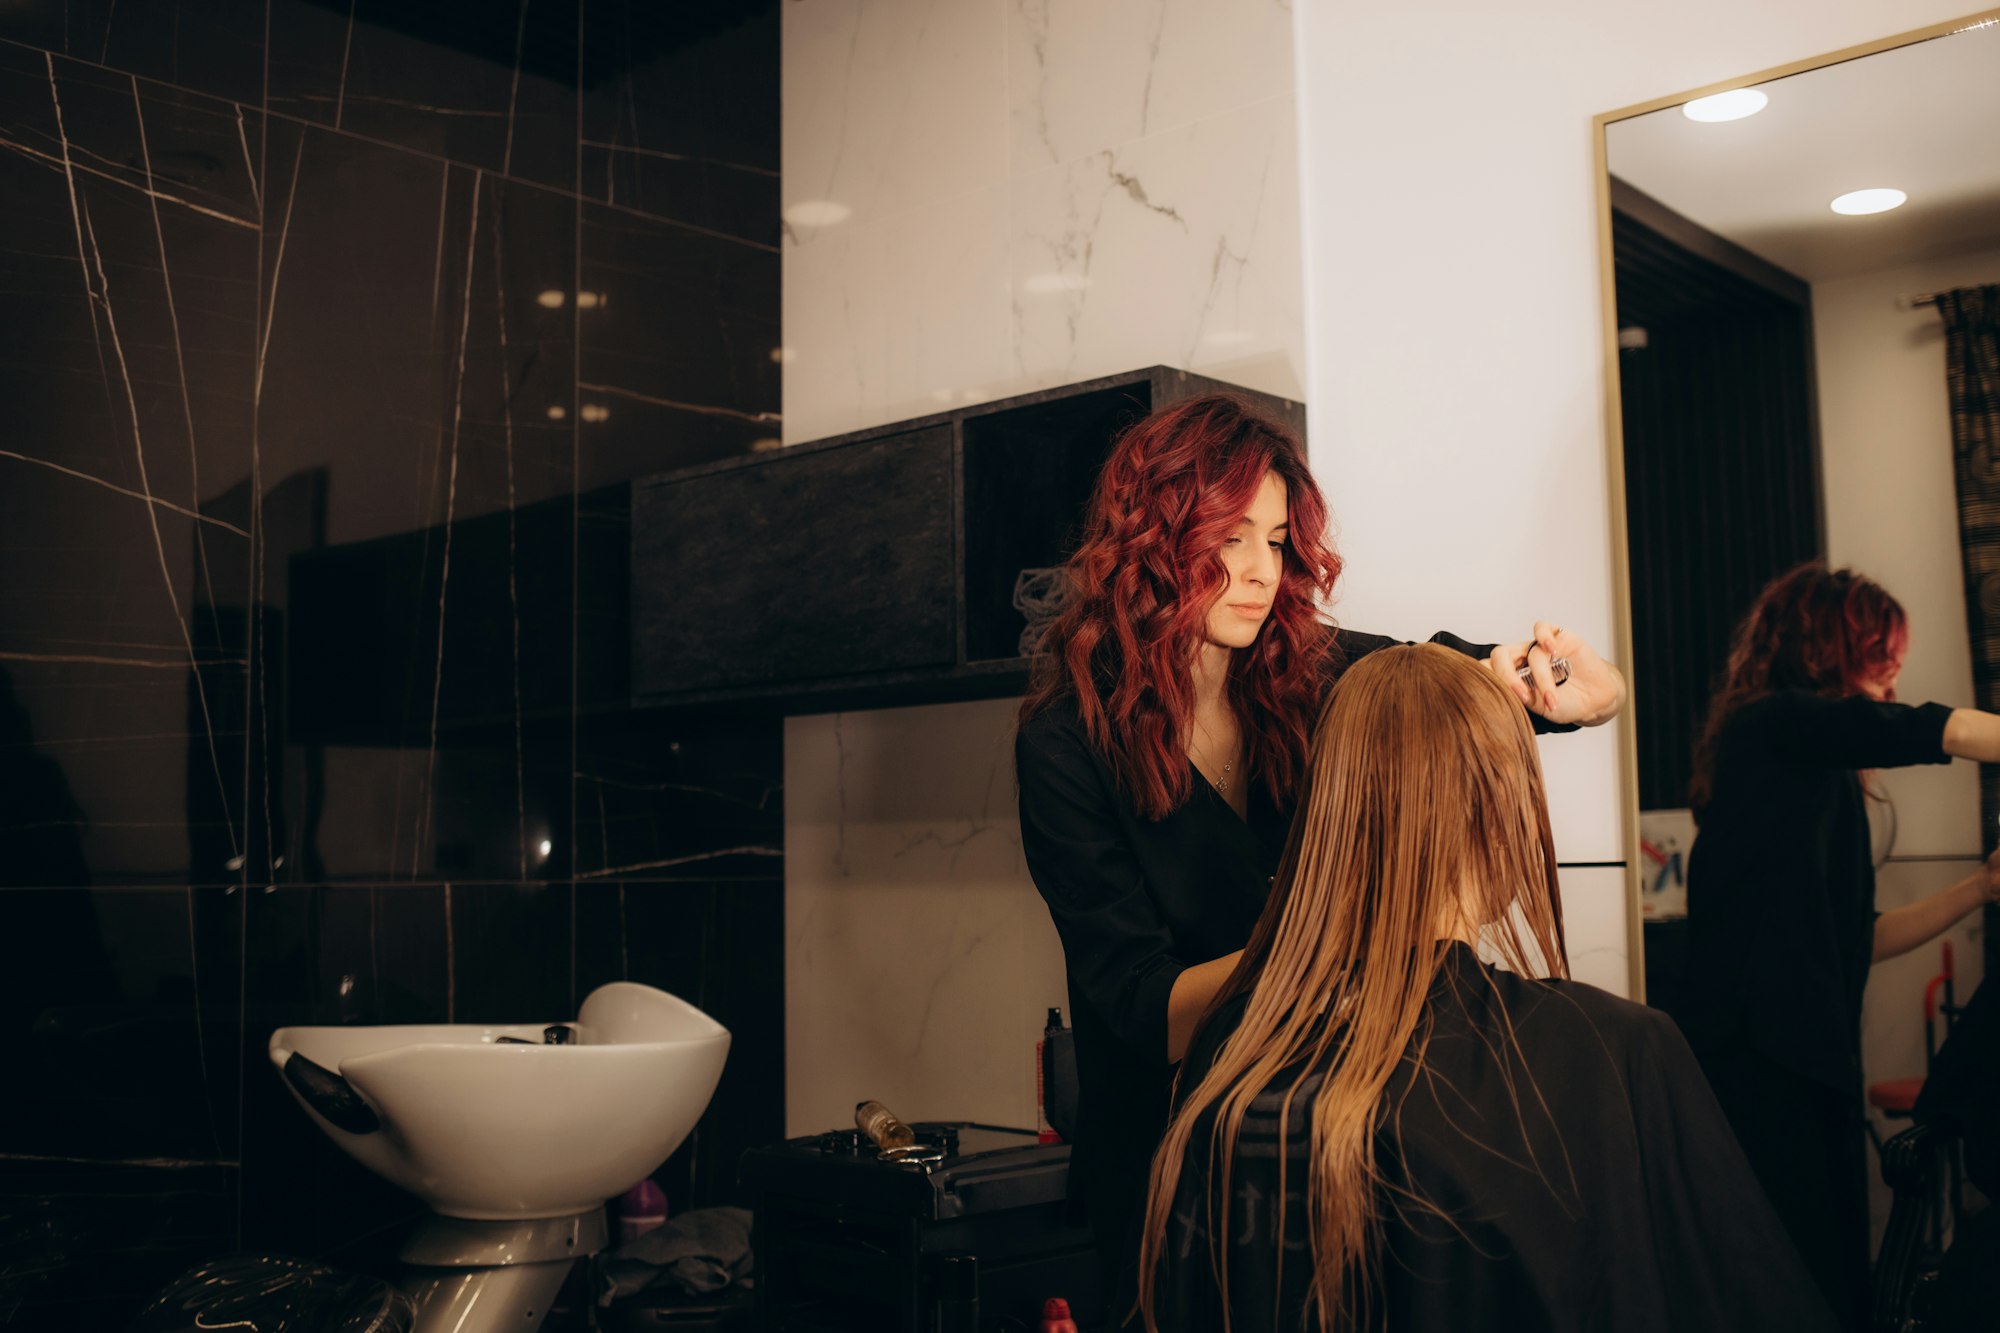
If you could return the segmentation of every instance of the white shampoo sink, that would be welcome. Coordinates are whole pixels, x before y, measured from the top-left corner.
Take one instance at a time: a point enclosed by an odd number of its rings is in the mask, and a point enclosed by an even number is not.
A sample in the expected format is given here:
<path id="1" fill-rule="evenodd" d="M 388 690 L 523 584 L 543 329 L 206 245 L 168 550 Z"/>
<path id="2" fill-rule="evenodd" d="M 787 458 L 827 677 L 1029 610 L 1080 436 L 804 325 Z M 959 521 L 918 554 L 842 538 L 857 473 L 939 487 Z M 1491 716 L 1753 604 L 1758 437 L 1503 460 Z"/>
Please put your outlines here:
<path id="1" fill-rule="evenodd" d="M 458 1025 L 283 1028 L 270 1038 L 269 1054 L 295 1096 L 324 1132 L 355 1159 L 448 1217 L 489 1221 L 555 1218 L 592 1211 L 653 1172 L 688 1136 L 716 1088 L 730 1042 L 729 1032 L 701 1011 L 668 993 L 621 981 L 601 987 L 586 999 L 574 1023 L 503 1026 Z M 547 1044 L 551 1032 L 567 1044 Z"/>

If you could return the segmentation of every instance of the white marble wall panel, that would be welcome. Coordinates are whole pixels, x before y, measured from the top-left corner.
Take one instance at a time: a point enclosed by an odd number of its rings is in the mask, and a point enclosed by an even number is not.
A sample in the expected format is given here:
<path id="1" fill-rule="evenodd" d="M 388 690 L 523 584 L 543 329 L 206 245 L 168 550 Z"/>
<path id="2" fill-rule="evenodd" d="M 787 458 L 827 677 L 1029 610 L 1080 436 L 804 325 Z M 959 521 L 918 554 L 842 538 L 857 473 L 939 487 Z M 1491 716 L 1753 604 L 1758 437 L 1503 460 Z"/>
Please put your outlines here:
<path id="1" fill-rule="evenodd" d="M 787 1133 L 796 1136 L 850 1123 L 857 1100 L 879 1098 L 906 1119 L 966 1119 L 1025 1127 L 1035 1124 L 1034 1051 L 1050 1005 L 1068 1008 L 1059 940 L 1021 860 L 1012 754 L 1015 700 L 788 719 L 786 726 Z"/>
<path id="2" fill-rule="evenodd" d="M 1272 0 L 1101 0 L 1083 4 L 1022 0 L 1007 7 L 1008 105 L 1015 170 L 1059 164 L 1290 90 L 1293 82 L 1292 19 L 1289 6 Z"/>
<path id="3" fill-rule="evenodd" d="M 1263 100 L 1017 178 L 1012 183 L 1013 342 L 1021 384 L 1062 384 L 1147 364 L 1172 364 L 1297 399 L 1301 391 L 1293 356 L 1302 326 L 1294 106 L 1289 94 Z"/>
<path id="4" fill-rule="evenodd" d="M 1115 4 L 818 0 L 785 8 L 783 36 L 785 441 L 791 444 L 957 405 L 1158 363 L 1180 366 L 1292 397 L 1301 396 L 1303 344 L 1298 181 L 1289 16 L 1275 3 L 1122 0 Z"/>
<path id="5" fill-rule="evenodd" d="M 846 227 L 1004 181 L 1007 169 L 1007 98 L 1003 4 L 993 0 L 815 0 L 809 4 L 788 4 L 783 12 L 781 66 L 781 198 L 788 215 L 802 202 L 833 202 L 847 211 Z M 836 227 L 791 224 L 788 245 L 811 245 Z"/>
<path id="6" fill-rule="evenodd" d="M 809 244 L 787 247 L 784 270 L 786 439 L 794 442 L 825 437 L 879 422 L 905 419 L 980 400 L 1014 379 L 1006 189 L 997 185 L 918 205 L 868 224 L 824 229 Z"/>

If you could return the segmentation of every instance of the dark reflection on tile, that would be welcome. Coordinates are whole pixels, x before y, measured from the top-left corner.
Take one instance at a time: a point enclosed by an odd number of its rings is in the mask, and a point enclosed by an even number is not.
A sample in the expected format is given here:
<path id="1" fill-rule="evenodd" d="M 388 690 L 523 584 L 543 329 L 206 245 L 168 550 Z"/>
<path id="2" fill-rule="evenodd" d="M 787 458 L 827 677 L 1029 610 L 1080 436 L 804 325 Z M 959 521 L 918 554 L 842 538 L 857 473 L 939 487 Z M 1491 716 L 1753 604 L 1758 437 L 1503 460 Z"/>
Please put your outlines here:
<path id="1" fill-rule="evenodd" d="M 241 894 L 225 889 L 50 889 L 0 889 L 0 1032 L 15 1064 L 9 1086 L 34 1092 L 0 1098 L 0 1142 L 7 1152 L 66 1157 L 116 1159 L 232 1160 L 236 1159 Z"/>
<path id="2" fill-rule="evenodd" d="M 330 475 L 328 541 L 337 544 L 411 531 L 566 494 L 572 487 L 570 312 L 541 305 L 542 291 L 567 287 L 574 243 L 573 204 L 557 196 L 317 129 L 278 124 L 272 135 L 271 202 L 275 214 L 291 217 L 281 252 L 266 250 L 267 296 L 272 313 L 261 405 L 263 418 L 284 428 L 266 432 L 262 462 L 268 474 L 325 466 Z"/>
<path id="3" fill-rule="evenodd" d="M 0 1157 L 0 1325 L 19 1333 L 74 1333 L 125 1328 L 156 1292 L 188 1267 L 233 1248 L 237 1170 L 234 1166 L 42 1161 Z"/>
<path id="4" fill-rule="evenodd" d="M 713 5 L 714 29 L 690 43 L 652 53 L 641 33 L 658 8 L 642 0 L 619 0 L 591 7 L 584 48 L 592 63 L 610 62 L 614 73 L 588 89 L 584 104 L 582 184 L 584 195 L 766 246 L 778 245 L 778 79 L 779 13 L 776 5 L 739 5 L 734 16 Z"/>
<path id="5" fill-rule="evenodd" d="M 205 234 L 210 223 L 254 233 L 258 224 L 257 156 L 261 117 L 241 103 L 60 57 L 54 61 L 55 86 L 50 88 L 45 65 L 42 75 L 42 97 L 52 121 L 59 114 L 61 137 L 31 140 L 25 147 L 56 157 L 51 169 L 60 171 L 66 137 L 70 171 L 93 183 L 125 185 L 132 192 L 131 205 L 150 213 L 156 204 L 164 226 L 176 222 L 184 233 Z"/>
<path id="6" fill-rule="evenodd" d="M 199 5 L 172 0 L 32 0 L 0 7 L 0 38 L 24 43 L 155 80 L 248 104 L 257 103 L 263 78 L 263 46 L 267 0 L 204 0 Z"/>
<path id="7" fill-rule="evenodd" d="M 653 218 L 679 223 L 765 251 L 775 250 L 780 243 L 778 176 L 776 170 L 692 157 L 677 153 L 586 141 L 583 146 L 581 180 L 583 195 Z"/>
<path id="8" fill-rule="evenodd" d="M 446 534 L 436 530 L 304 553 L 290 563 L 288 596 L 295 617 L 287 654 L 291 784 L 288 878 L 539 878 L 560 873 L 567 854 L 571 757 L 571 557 L 574 544 L 573 501 L 561 500 L 456 524 L 450 532 L 451 574 L 445 577 Z M 623 699 L 621 670 L 614 693 L 590 692 L 585 701 L 602 709 Z M 623 575 L 613 569 L 614 596 L 622 606 Z M 621 616 L 602 633 L 622 635 Z"/>
<path id="9" fill-rule="evenodd" d="M 0 612 L 0 649 L 13 660 L 12 694 L 25 714 L 38 762 L 62 768 L 80 849 L 98 882 L 224 882 L 235 875 L 197 865 L 190 843 L 209 839 L 239 853 L 245 834 L 240 782 L 243 699 L 210 698 L 209 685 L 243 668 L 243 645 L 229 642 L 201 607 L 244 596 L 217 568 L 247 551 L 249 530 L 203 513 L 203 495 L 248 466 L 249 404 L 230 382 L 249 361 L 257 237 L 239 215 L 254 212 L 242 149 L 257 133 L 223 102 L 136 88 L 131 80 L 59 59 L 50 67 L 12 47 L 0 53 L 0 105 L 21 114 L 15 132 L 27 151 L 0 152 L 0 189 L 10 200 L 3 282 L 11 311 L 0 348 L 0 382 L 18 426 L 0 463 L 0 535 L 12 573 Z"/>
<path id="10" fill-rule="evenodd" d="M 583 993 L 612 980 L 629 980 L 658 987 L 694 1004 L 731 1031 L 731 1048 L 718 1089 L 693 1135 L 655 1175 L 668 1194 L 670 1211 L 737 1200 L 736 1165 L 744 1148 L 783 1137 L 784 1002 L 782 917 L 784 884 L 778 879 L 719 882 L 629 882 L 578 886 L 578 990 Z"/>
<path id="11" fill-rule="evenodd" d="M 586 879 L 622 876 L 647 880 L 765 879 L 782 866 L 782 720 L 775 712 L 747 710 L 704 713 L 648 714 L 584 723 L 579 732 L 577 782 L 578 874 Z"/>
<path id="12" fill-rule="evenodd" d="M 453 1021 L 477 1023 L 550 1023 L 574 1016 L 572 890 L 566 882 L 499 885 L 454 884 L 450 896 Z"/>
<path id="13" fill-rule="evenodd" d="M 568 190 L 575 178 L 577 0 L 413 6 L 382 0 L 320 5 L 291 0 L 272 8 L 270 107 L 275 110 L 415 151 Z"/>
<path id="14" fill-rule="evenodd" d="M 772 354 L 779 345 L 779 273 L 766 252 L 736 243 L 682 234 L 660 223 L 589 205 L 584 214 L 582 289 L 597 304 L 578 313 L 581 344 L 579 475 L 586 488 L 745 453 L 780 436 L 777 404 L 780 367 Z M 712 320 L 699 327 L 658 317 L 660 311 L 690 307 L 712 311 Z"/>

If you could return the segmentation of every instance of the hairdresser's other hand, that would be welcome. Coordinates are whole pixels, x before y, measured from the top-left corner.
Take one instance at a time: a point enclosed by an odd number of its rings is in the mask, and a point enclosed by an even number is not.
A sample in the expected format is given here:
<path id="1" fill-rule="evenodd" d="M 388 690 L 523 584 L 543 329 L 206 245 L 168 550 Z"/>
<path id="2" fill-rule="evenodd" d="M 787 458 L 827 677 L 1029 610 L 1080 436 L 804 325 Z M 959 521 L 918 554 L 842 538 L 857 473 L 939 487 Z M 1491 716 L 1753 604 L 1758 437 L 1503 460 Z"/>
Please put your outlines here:
<path id="1" fill-rule="evenodd" d="M 1530 640 L 1496 646 L 1488 660 L 1489 669 L 1532 711 L 1553 722 L 1598 725 L 1617 715 L 1626 700 L 1626 686 L 1622 673 L 1599 656 L 1580 635 L 1544 620 L 1535 622 Z M 1568 658 L 1571 674 L 1564 684 L 1556 687 L 1549 664 L 1556 657 Z M 1530 669 L 1532 683 L 1521 681 L 1518 670 L 1525 665 Z"/>

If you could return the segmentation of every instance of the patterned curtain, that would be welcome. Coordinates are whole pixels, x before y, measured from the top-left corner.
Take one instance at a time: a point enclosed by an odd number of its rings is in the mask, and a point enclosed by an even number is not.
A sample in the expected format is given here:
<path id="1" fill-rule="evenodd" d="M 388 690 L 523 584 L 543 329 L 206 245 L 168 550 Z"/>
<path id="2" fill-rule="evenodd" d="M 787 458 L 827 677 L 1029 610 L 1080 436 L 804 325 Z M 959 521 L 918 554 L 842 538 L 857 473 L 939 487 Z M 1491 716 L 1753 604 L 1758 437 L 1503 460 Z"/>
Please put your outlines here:
<path id="1" fill-rule="evenodd" d="M 1977 704 L 1983 710 L 2000 712 L 2000 283 L 1939 293 L 1935 301 L 1947 332 L 1947 379 L 1953 435 L 1962 551 Z M 1981 765 L 1982 846 L 1990 849 L 2000 837 L 2000 765 Z M 1994 908 L 1987 908 L 1986 974 L 2000 973 L 2000 940 L 1996 940 Z"/>

